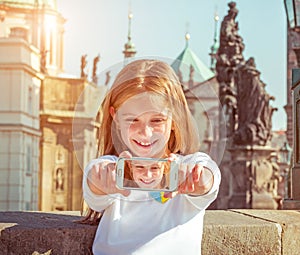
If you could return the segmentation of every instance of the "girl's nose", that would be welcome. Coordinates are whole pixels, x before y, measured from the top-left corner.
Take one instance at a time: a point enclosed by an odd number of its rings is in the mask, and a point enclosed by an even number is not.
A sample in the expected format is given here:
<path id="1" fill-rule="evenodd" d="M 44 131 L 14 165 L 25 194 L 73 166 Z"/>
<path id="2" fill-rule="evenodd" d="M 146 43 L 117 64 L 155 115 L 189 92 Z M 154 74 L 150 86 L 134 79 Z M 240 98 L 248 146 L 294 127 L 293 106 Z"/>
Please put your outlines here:
<path id="1" fill-rule="evenodd" d="M 152 177 L 152 173 L 150 169 L 147 169 L 145 173 L 146 177 L 151 178 Z"/>
<path id="2" fill-rule="evenodd" d="M 144 135 L 146 137 L 151 137 L 152 135 L 152 127 L 146 124 L 144 125 L 142 125 L 140 131 L 140 133 Z"/>

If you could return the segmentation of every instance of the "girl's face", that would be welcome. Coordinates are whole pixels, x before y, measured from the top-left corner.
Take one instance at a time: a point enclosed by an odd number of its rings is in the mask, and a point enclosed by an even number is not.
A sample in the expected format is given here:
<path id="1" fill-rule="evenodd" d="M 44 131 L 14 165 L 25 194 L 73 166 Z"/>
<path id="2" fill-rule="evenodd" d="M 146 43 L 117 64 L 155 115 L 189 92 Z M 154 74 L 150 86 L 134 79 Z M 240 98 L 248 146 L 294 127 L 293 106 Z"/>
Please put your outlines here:
<path id="1" fill-rule="evenodd" d="M 155 162 L 155 163 L 147 161 L 141 161 L 136 161 L 132 162 L 130 167 L 132 172 L 133 179 L 140 188 L 150 189 L 161 188 L 161 184 L 163 176 L 164 170 L 164 166 L 162 162 Z"/>
<path id="2" fill-rule="evenodd" d="M 166 106 L 165 100 L 161 97 L 157 95 L 145 92 L 130 98 L 120 106 L 116 114 L 112 108 L 112 114 L 116 122 L 121 134 L 121 138 L 133 155 L 143 157 L 157 157 L 157 158 L 165 156 L 168 141 L 170 136 L 172 125 L 172 120 L 171 111 Z"/>

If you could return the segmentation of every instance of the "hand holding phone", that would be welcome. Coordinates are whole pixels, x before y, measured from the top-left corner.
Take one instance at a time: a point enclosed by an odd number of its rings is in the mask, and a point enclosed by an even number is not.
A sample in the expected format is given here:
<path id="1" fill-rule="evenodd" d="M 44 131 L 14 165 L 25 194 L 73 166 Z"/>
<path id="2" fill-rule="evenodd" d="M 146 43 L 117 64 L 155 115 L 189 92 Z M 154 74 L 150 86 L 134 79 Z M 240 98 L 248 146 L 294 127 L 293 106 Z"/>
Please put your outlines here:
<path id="1" fill-rule="evenodd" d="M 101 195 L 119 193 L 125 196 L 128 196 L 130 192 L 127 190 L 122 190 L 117 188 L 116 183 L 116 164 L 111 162 L 107 162 L 105 161 L 98 164 L 93 165 L 88 174 L 87 182 L 89 187 L 94 194 Z"/>
<path id="2" fill-rule="evenodd" d="M 161 191 L 170 192 L 176 190 L 178 185 L 178 166 L 175 161 L 171 161 L 167 159 L 148 158 L 134 157 L 129 158 L 119 158 L 116 169 L 117 173 L 116 178 L 117 187 L 121 189 L 148 190 L 146 191 Z"/>

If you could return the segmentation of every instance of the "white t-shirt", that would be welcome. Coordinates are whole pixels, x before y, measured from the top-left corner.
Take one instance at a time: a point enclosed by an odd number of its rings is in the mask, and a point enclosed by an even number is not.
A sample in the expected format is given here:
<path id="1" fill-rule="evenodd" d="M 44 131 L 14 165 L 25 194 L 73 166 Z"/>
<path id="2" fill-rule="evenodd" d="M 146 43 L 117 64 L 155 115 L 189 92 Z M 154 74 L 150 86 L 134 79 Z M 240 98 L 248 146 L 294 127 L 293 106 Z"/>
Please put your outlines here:
<path id="1" fill-rule="evenodd" d="M 214 176 L 214 183 L 212 188 L 207 194 L 200 196 L 178 195 L 164 203 L 160 203 L 151 197 L 149 192 L 132 190 L 128 198 L 120 194 L 102 195 L 95 195 L 89 188 L 87 184 L 87 175 L 92 166 L 102 161 L 109 161 L 116 162 L 117 156 L 104 156 L 91 161 L 86 168 L 83 180 L 83 189 L 84 199 L 91 208 L 96 211 L 104 211 L 103 215 L 99 224 L 93 244 L 93 254 L 98 255 L 164 255 L 168 254 L 177 255 L 197 255 L 201 254 L 201 244 L 203 228 L 203 220 L 205 209 L 213 202 L 217 195 L 221 178 L 219 169 L 215 162 L 205 153 L 198 152 L 194 154 L 180 157 L 181 162 L 190 163 L 199 163 L 211 170 Z"/>

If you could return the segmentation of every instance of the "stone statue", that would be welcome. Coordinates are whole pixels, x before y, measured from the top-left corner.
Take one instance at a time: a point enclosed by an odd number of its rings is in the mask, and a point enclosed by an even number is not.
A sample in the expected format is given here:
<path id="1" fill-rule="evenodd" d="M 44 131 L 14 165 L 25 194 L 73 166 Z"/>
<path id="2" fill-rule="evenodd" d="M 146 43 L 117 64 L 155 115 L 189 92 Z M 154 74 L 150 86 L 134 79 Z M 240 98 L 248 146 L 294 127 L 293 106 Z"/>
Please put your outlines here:
<path id="1" fill-rule="evenodd" d="M 268 95 L 264 89 L 265 85 L 260 79 L 260 73 L 256 68 L 254 58 L 245 61 L 242 54 L 245 47 L 242 39 L 238 32 L 238 24 L 235 20 L 238 13 L 235 2 L 230 2 L 228 5 L 230 9 L 221 24 L 220 39 L 220 47 L 217 54 L 217 62 L 216 66 L 217 74 L 217 78 L 220 84 L 219 91 L 219 95 L 225 117 L 227 137 L 232 137 L 234 144 L 245 145 L 265 145 L 271 137 L 272 114 L 275 109 L 270 106 L 270 101 L 275 99 L 272 96 Z M 226 135 L 220 133 L 221 138 Z"/>
<path id="2" fill-rule="evenodd" d="M 100 56 L 99 54 L 94 58 L 93 65 L 92 80 L 96 85 L 98 81 L 97 72 L 97 67 L 98 63 L 100 60 Z"/>
<path id="3" fill-rule="evenodd" d="M 267 141 L 269 141 L 271 137 L 272 119 L 272 115 L 275 108 L 270 106 L 270 101 L 275 99 L 265 91 L 265 84 L 260 79 L 260 73 L 256 68 L 254 58 L 249 58 L 245 65 L 241 65 L 237 70 L 236 80 L 237 90 L 238 128 L 234 135 L 233 140 L 235 144 L 250 145 L 266 145 Z"/>
<path id="4" fill-rule="evenodd" d="M 220 46 L 218 50 L 217 57 L 217 64 L 216 68 L 217 68 L 218 77 L 217 77 L 220 82 L 223 81 L 227 83 L 233 82 L 233 78 L 234 70 L 232 70 L 244 60 L 242 53 L 245 47 L 243 41 L 242 37 L 238 33 L 238 22 L 234 21 L 238 13 L 235 2 L 231 2 L 228 5 L 230 9 L 229 9 L 228 13 L 224 18 L 221 24 L 220 35 Z"/>
<path id="5" fill-rule="evenodd" d="M 87 64 L 87 54 L 83 55 L 81 57 L 81 78 L 87 78 L 86 68 Z"/>
<path id="6" fill-rule="evenodd" d="M 254 58 L 249 58 L 246 62 L 243 56 L 244 45 L 243 40 L 238 33 L 238 23 L 235 21 L 238 11 L 234 2 L 227 4 L 230 8 L 221 25 L 220 38 L 220 46 L 216 55 L 217 62 L 216 65 L 217 79 L 219 82 L 219 95 L 225 117 L 220 116 L 219 121 L 220 129 L 219 136 L 221 141 L 225 141 L 228 144 L 221 165 L 222 170 L 226 173 L 226 177 L 222 185 L 217 203 L 221 205 L 218 209 L 233 208 L 277 208 L 277 199 L 278 169 L 275 162 L 270 162 L 269 154 L 274 150 L 267 146 L 271 138 L 272 120 L 272 115 L 275 108 L 271 107 L 269 102 L 275 99 L 267 93 L 265 89 L 266 84 L 261 81 L 259 72 L 256 67 Z"/>
<path id="7" fill-rule="evenodd" d="M 63 170 L 60 168 L 59 167 L 56 171 L 56 191 L 63 191 L 64 189 L 64 177 Z"/>
<path id="8" fill-rule="evenodd" d="M 47 60 L 47 53 L 50 51 L 45 50 L 41 50 L 41 56 L 40 60 L 41 70 L 42 73 L 47 74 L 47 70 L 46 66 L 47 62 L 46 64 Z"/>
<path id="9" fill-rule="evenodd" d="M 226 135 L 223 130 L 221 131 L 220 136 L 221 138 L 228 137 L 232 136 L 237 127 L 237 102 L 236 100 L 237 90 L 234 77 L 237 68 L 244 60 L 242 53 L 244 49 L 243 39 L 239 36 L 238 31 L 238 24 L 235 20 L 238 13 L 235 2 L 230 2 L 228 5 L 230 9 L 229 9 L 228 13 L 224 18 L 221 24 L 220 35 L 220 46 L 218 50 L 216 58 L 217 58 L 216 68 L 217 74 L 217 79 L 220 85 L 219 92 L 220 101 L 223 107 L 225 118 L 225 123 L 221 125 L 226 127 Z"/>

